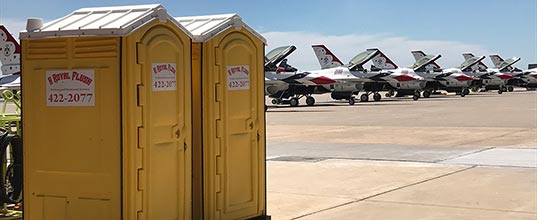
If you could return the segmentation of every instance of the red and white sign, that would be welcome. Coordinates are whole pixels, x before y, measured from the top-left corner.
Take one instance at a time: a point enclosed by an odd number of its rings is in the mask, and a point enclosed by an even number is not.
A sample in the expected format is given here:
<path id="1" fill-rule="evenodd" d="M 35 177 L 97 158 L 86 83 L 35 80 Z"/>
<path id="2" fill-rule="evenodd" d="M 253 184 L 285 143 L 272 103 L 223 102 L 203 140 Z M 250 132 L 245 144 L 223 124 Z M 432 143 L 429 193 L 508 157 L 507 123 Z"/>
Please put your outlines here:
<path id="1" fill-rule="evenodd" d="M 227 69 L 227 85 L 228 90 L 247 90 L 249 89 L 250 77 L 250 72 L 249 67 L 248 65 L 244 65 L 242 66 L 228 66 Z"/>
<path id="2" fill-rule="evenodd" d="M 95 101 L 94 70 L 53 70 L 51 71 L 46 71 L 46 100 L 47 106 L 95 106 Z"/>
<path id="3" fill-rule="evenodd" d="M 177 83 L 176 78 L 176 63 L 152 63 L 152 91 L 175 91 Z"/>

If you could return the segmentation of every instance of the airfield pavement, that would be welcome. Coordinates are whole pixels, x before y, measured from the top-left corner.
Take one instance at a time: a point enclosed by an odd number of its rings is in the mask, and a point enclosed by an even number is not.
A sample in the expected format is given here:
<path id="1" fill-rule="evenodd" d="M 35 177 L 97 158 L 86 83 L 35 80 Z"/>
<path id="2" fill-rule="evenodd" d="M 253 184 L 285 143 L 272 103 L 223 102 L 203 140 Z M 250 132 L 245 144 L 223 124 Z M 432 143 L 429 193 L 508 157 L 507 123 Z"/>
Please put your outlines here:
<path id="1" fill-rule="evenodd" d="M 384 98 L 379 102 L 356 103 L 353 107 L 342 101 L 332 101 L 328 95 L 315 96 L 317 102 L 315 106 L 307 107 L 302 99 L 299 107 L 273 106 L 267 98 L 267 185 L 268 214 L 277 220 L 294 219 L 307 220 L 396 219 L 400 220 L 429 219 L 433 220 L 456 219 L 480 220 L 499 219 L 537 219 L 537 92 L 518 89 L 514 92 L 501 94 L 492 91 L 471 94 L 463 98 L 454 94 L 438 95 L 414 101 L 410 98 Z"/>

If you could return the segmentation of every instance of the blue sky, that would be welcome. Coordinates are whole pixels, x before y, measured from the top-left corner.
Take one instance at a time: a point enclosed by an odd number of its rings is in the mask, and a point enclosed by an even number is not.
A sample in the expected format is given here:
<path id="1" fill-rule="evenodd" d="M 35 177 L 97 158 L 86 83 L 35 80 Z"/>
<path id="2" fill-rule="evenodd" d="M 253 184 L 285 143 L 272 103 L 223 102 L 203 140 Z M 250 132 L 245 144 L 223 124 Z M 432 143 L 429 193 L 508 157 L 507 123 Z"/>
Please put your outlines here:
<path id="1" fill-rule="evenodd" d="M 523 58 L 516 66 L 527 69 L 527 63 L 537 63 L 537 0 L 484 0 L 466 1 L 460 0 L 438 1 L 420 1 L 416 0 L 400 1 L 387 0 L 367 1 L 352 0 L 338 1 L 315 0 L 301 1 L 285 1 L 279 0 L 267 1 L 237 0 L 233 1 L 215 0 L 180 1 L 112 0 L 77 1 L 67 0 L 49 0 L 45 1 L 29 0 L 1 0 L 0 5 L 0 22 L 6 25 L 10 30 L 24 28 L 26 17 L 39 17 L 47 21 L 63 16 L 79 8 L 86 7 L 160 3 L 164 5 L 173 16 L 182 16 L 227 13 L 239 13 L 247 23 L 267 38 L 268 42 L 267 50 L 285 44 L 295 44 L 299 49 L 289 58 L 295 65 L 306 69 L 319 67 L 309 43 L 324 43 L 342 60 L 349 60 L 354 55 L 370 47 L 377 47 L 383 50 L 402 66 L 411 65 L 412 57 L 408 50 L 422 49 L 429 53 L 441 53 L 444 57 L 438 62 L 449 67 L 457 65 L 463 60 L 459 52 L 473 52 L 480 56 L 495 52 L 506 58 L 515 56 Z M 492 66 L 488 57 L 486 63 Z"/>

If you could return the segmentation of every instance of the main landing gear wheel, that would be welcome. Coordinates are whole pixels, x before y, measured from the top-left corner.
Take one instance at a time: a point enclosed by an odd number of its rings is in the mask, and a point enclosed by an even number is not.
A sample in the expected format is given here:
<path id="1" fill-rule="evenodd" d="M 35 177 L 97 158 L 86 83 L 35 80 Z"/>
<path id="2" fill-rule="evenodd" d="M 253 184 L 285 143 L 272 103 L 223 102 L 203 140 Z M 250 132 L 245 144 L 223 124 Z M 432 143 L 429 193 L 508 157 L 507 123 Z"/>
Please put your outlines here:
<path id="1" fill-rule="evenodd" d="M 369 95 L 367 94 L 362 94 L 360 97 L 360 101 L 363 102 L 367 102 L 369 98 Z"/>
<path id="2" fill-rule="evenodd" d="M 354 105 L 355 103 L 355 98 L 354 97 L 350 97 L 349 101 L 348 99 L 349 105 Z"/>
<path id="3" fill-rule="evenodd" d="M 313 106 L 315 103 L 315 99 L 313 97 L 309 96 L 306 98 L 306 104 L 309 106 Z"/>
<path id="4" fill-rule="evenodd" d="M 514 87 L 512 86 L 508 86 L 507 89 L 509 92 L 513 92 L 514 91 Z"/>
<path id="5" fill-rule="evenodd" d="M 423 94 L 424 99 L 425 98 L 429 98 L 431 94 L 431 91 L 424 91 Z"/>
<path id="6" fill-rule="evenodd" d="M 378 93 L 374 93 L 373 97 L 375 101 L 380 101 L 381 99 L 381 95 Z"/>
<path id="7" fill-rule="evenodd" d="M 395 92 L 393 90 L 389 90 L 385 95 L 386 97 L 390 97 L 394 96 Z"/>
<path id="8" fill-rule="evenodd" d="M 462 92 L 464 95 L 469 95 L 470 94 L 470 90 L 468 88 L 464 88 Z"/>
<path id="9" fill-rule="evenodd" d="M 281 104 L 281 101 L 277 99 L 272 99 L 271 103 L 272 101 L 272 104 Z"/>
<path id="10" fill-rule="evenodd" d="M 502 92 L 507 92 L 508 91 L 507 87 L 503 86 L 505 87 L 501 87 Z"/>
<path id="11" fill-rule="evenodd" d="M 298 98 L 291 98 L 289 103 L 291 107 L 295 107 L 298 106 L 299 103 Z"/>
<path id="12" fill-rule="evenodd" d="M 413 100 L 416 101 L 420 98 L 420 92 L 419 91 L 415 91 L 413 96 Z"/>
<path id="13" fill-rule="evenodd" d="M 502 94 L 503 93 L 502 89 L 499 89 L 498 92 L 498 94 Z"/>

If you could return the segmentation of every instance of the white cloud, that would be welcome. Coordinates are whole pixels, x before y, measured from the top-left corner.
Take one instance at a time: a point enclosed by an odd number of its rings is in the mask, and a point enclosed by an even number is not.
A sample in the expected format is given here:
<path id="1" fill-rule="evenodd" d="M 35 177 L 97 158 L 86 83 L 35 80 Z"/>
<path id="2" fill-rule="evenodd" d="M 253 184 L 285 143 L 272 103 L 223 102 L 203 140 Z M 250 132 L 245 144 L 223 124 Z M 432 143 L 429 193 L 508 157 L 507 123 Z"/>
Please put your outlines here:
<path id="1" fill-rule="evenodd" d="M 359 53 L 369 48 L 379 48 L 399 66 L 402 67 L 410 66 L 414 63 L 414 59 L 410 52 L 413 50 L 422 50 L 428 54 L 440 54 L 443 56 L 436 62 L 444 68 L 454 67 L 460 65 L 464 60 L 461 54 L 465 52 L 471 52 L 478 56 L 491 54 L 488 50 L 479 45 L 470 44 L 453 41 L 429 40 L 414 40 L 402 37 L 397 37 L 383 34 L 371 35 L 325 35 L 317 33 L 303 32 L 268 32 L 262 34 L 267 40 L 268 45 L 265 52 L 267 52 L 274 48 L 285 45 L 294 45 L 298 48 L 293 54 L 288 57 L 290 64 L 302 70 L 314 70 L 320 68 L 319 64 L 311 47 L 312 44 L 325 44 L 341 61 L 345 63 Z"/>
<path id="2" fill-rule="evenodd" d="M 7 19 L 3 18 L 5 19 L 0 20 L 0 24 L 4 25 L 8 30 L 14 37 L 15 39 L 19 40 L 19 32 L 26 29 L 26 21 L 15 20 L 11 19 Z"/>

